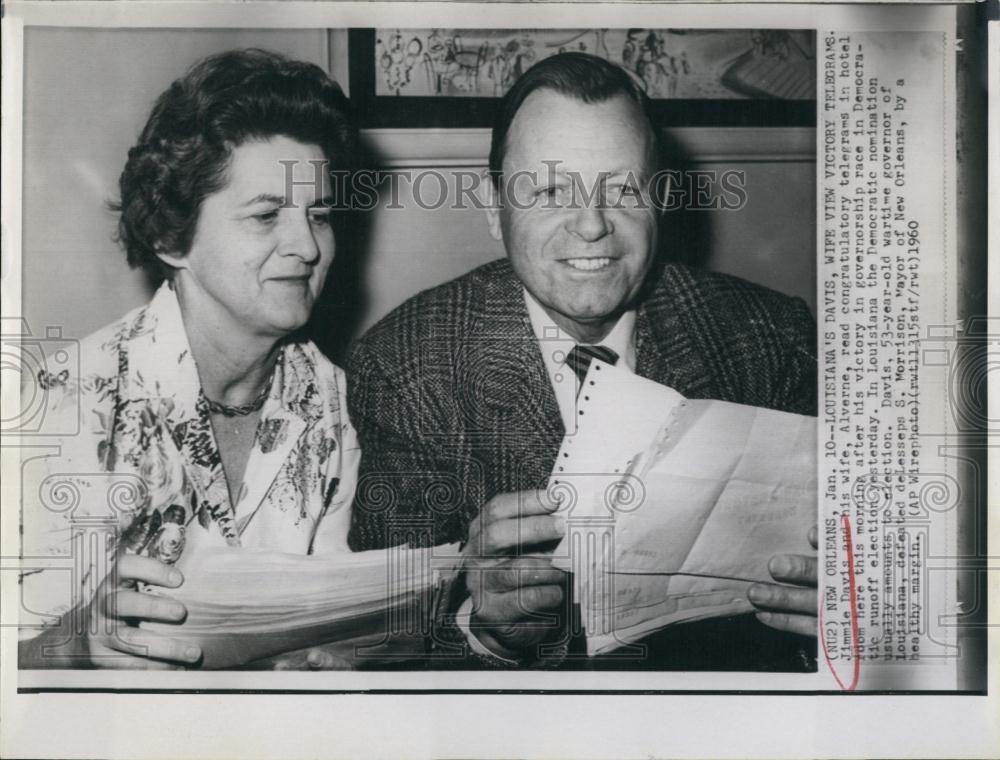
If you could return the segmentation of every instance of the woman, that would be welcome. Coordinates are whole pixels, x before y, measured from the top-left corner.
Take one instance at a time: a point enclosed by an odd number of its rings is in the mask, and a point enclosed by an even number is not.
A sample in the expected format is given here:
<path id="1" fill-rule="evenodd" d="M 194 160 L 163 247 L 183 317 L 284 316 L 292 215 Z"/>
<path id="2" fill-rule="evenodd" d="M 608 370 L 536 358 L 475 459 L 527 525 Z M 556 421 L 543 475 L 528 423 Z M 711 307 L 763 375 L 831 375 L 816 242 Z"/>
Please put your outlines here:
<path id="1" fill-rule="evenodd" d="M 70 531 L 102 514 L 111 519 L 109 558 L 100 551 L 66 591 L 65 573 L 23 572 L 24 607 L 62 623 L 21 644 L 21 666 L 173 667 L 199 662 L 200 649 L 136 626 L 141 620 L 180 622 L 187 612 L 176 600 L 139 591 L 138 584 L 172 588 L 182 584 L 185 560 L 207 546 L 258 547 L 302 554 L 344 550 L 359 451 L 346 411 L 344 374 L 299 334 L 321 292 L 335 251 L 332 171 L 346 171 L 356 150 L 342 91 L 320 68 L 255 49 L 223 53 L 200 62 L 160 96 L 120 178 L 119 235 L 131 267 L 144 267 L 165 280 L 150 303 L 81 342 L 81 378 L 40 375 L 39 382 L 49 391 L 49 414 L 82 414 L 81 435 L 66 440 L 41 489 L 43 508 L 25 511 L 25 556 L 80 556 Z M 79 504 L 60 513 L 51 508 L 60 484 L 76 490 Z M 132 502 L 119 509 L 121 488 L 131 489 Z"/>

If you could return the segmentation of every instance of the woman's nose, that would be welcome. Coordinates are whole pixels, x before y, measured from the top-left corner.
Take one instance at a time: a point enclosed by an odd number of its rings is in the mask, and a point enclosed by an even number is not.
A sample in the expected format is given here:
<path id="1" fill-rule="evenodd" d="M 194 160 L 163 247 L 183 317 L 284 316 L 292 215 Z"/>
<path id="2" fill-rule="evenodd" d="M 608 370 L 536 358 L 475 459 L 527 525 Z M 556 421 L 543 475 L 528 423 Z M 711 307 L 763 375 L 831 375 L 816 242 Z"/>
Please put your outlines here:
<path id="1" fill-rule="evenodd" d="M 297 213 L 294 218 L 288 220 L 283 232 L 282 253 L 286 255 L 295 255 L 307 263 L 313 264 L 318 260 L 320 253 L 320 247 L 316 239 L 315 232 L 306 214 L 300 217 Z"/>

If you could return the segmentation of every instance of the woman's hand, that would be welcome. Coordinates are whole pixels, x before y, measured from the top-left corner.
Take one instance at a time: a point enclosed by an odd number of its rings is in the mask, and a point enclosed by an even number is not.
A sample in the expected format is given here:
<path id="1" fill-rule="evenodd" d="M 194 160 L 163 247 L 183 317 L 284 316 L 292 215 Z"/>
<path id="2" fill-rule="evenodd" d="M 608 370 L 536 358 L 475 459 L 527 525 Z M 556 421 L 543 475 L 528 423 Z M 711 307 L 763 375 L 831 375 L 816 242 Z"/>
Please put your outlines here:
<path id="1" fill-rule="evenodd" d="M 137 581 L 170 589 L 183 584 L 183 576 L 177 569 L 152 558 L 129 554 L 120 554 L 115 567 L 98 588 L 93 599 L 84 614 L 84 630 L 77 642 L 94 667 L 132 669 L 172 669 L 197 663 L 202 657 L 200 646 L 139 628 L 138 624 L 144 620 L 178 624 L 186 618 L 186 608 L 179 601 L 137 591 Z"/>

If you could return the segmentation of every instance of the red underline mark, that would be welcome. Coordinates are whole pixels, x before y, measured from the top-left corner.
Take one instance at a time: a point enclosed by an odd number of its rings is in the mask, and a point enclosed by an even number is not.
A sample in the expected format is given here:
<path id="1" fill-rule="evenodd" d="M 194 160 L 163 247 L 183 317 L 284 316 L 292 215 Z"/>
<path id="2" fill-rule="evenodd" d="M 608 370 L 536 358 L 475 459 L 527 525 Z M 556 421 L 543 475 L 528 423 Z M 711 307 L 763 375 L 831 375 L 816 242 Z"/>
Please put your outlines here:
<path id="1" fill-rule="evenodd" d="M 823 607 L 821 603 L 819 625 L 824 657 L 830 670 L 841 689 L 845 691 L 854 691 L 859 683 L 861 660 L 859 627 L 857 607 L 857 594 L 854 567 L 854 554 L 850 517 L 842 514 L 841 521 L 846 546 L 850 613 L 852 661 L 853 665 L 853 672 L 850 684 L 845 685 L 836 670 L 830 657 L 825 636 L 823 630 Z"/>

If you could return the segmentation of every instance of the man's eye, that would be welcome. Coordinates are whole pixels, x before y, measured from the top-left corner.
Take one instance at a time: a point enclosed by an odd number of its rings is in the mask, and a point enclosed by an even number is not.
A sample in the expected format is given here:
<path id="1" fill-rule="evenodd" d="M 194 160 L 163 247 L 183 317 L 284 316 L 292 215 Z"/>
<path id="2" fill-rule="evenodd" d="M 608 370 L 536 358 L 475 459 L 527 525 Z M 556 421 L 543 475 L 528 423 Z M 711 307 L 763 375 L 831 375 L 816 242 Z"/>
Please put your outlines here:
<path id="1" fill-rule="evenodd" d="M 640 197 L 640 189 L 633 185 L 623 185 L 621 186 L 609 188 L 609 195 L 612 197 L 631 198 Z"/>
<path id="2" fill-rule="evenodd" d="M 631 184 L 628 184 L 617 187 L 609 188 L 608 193 L 607 203 L 612 206 L 617 207 L 623 207 L 627 205 L 630 208 L 641 201 L 642 195 L 642 191 L 636 186 Z"/>
<path id="3" fill-rule="evenodd" d="M 544 207 L 560 207 L 570 201 L 568 188 L 559 185 L 540 187 L 536 192 L 536 198 L 541 201 Z"/>

